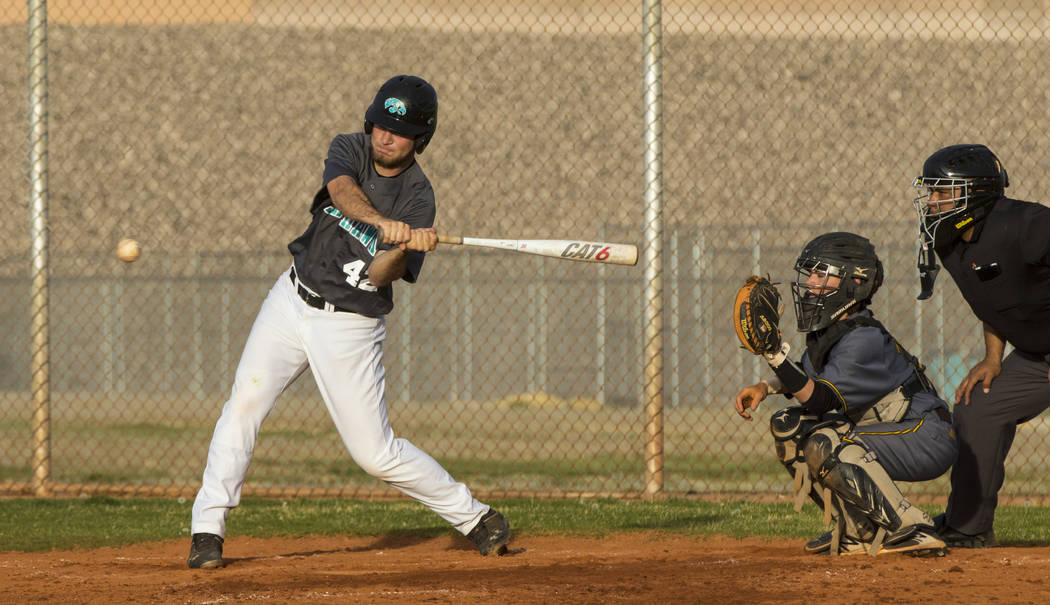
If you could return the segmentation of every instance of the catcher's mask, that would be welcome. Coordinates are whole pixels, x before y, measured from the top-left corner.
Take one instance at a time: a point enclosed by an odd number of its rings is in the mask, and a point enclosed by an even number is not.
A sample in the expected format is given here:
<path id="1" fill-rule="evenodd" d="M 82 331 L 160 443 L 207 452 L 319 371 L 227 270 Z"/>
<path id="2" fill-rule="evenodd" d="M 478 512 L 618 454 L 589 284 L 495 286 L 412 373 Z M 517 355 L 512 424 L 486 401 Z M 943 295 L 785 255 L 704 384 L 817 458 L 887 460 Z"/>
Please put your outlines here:
<path id="1" fill-rule="evenodd" d="M 798 278 L 791 284 L 799 332 L 810 332 L 826 328 L 847 312 L 855 312 L 865 308 L 883 282 L 883 267 L 875 252 L 874 246 L 865 238 L 855 234 L 843 232 L 832 232 L 817 237 L 804 247 L 795 265 Z"/>
<path id="2" fill-rule="evenodd" d="M 962 144 L 946 147 L 935 152 L 925 161 L 922 174 L 914 179 L 913 186 L 920 192 L 913 202 L 918 215 L 920 233 L 924 247 L 939 248 L 956 240 L 966 231 L 982 221 L 998 199 L 1003 198 L 1005 188 L 1009 186 L 1008 176 L 997 157 L 986 146 L 977 144 Z"/>
<path id="3" fill-rule="evenodd" d="M 420 77 L 408 75 L 399 75 L 390 79 L 380 87 L 373 101 L 365 111 L 364 132 L 370 135 L 374 125 L 399 135 L 411 138 L 415 141 L 414 149 L 416 153 L 422 153 L 436 130 L 438 109 L 438 101 L 435 89 L 426 81 Z"/>

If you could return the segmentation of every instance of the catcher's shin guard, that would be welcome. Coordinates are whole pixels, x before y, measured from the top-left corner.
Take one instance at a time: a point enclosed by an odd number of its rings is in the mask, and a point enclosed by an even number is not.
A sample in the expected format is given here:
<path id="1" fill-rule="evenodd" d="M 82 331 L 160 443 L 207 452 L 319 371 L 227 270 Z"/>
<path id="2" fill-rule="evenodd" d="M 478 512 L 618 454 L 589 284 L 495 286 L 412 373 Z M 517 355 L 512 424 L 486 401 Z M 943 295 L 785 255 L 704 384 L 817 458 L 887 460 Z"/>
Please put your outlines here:
<path id="1" fill-rule="evenodd" d="M 875 526 L 866 518 L 855 510 L 845 506 L 841 498 L 828 490 L 828 497 L 829 507 L 832 511 L 833 521 L 832 530 L 807 543 L 804 548 L 805 552 L 812 554 L 846 555 L 861 554 L 868 554 L 877 533 Z"/>
<path id="2" fill-rule="evenodd" d="M 775 441 L 775 448 L 778 459 L 793 479 L 795 498 L 795 510 L 800 511 L 807 496 L 819 507 L 825 511 L 825 523 L 830 522 L 829 515 L 831 510 L 827 490 L 821 486 L 813 483 L 810 470 L 801 453 L 801 443 L 814 427 L 820 426 L 819 417 L 809 414 L 802 406 L 792 406 L 776 411 L 770 419 L 770 429 Z"/>
<path id="3" fill-rule="evenodd" d="M 840 496 L 829 489 L 828 494 L 829 506 L 833 511 L 834 522 L 829 541 L 829 554 L 867 554 L 871 550 L 872 544 L 880 539 L 879 528 L 873 524 L 871 520 L 854 507 L 847 504 Z"/>
<path id="4" fill-rule="evenodd" d="M 876 554 L 885 538 L 897 536 L 898 532 L 909 531 L 912 526 L 932 526 L 932 521 L 926 513 L 909 502 L 878 462 L 875 453 L 867 449 L 860 441 L 851 439 L 849 433 L 842 438 L 833 428 L 822 428 L 813 433 L 804 445 L 804 455 L 811 472 L 820 484 L 830 489 L 841 502 L 840 509 L 844 517 L 853 517 L 856 513 L 879 528 L 873 541 L 871 554 Z"/>

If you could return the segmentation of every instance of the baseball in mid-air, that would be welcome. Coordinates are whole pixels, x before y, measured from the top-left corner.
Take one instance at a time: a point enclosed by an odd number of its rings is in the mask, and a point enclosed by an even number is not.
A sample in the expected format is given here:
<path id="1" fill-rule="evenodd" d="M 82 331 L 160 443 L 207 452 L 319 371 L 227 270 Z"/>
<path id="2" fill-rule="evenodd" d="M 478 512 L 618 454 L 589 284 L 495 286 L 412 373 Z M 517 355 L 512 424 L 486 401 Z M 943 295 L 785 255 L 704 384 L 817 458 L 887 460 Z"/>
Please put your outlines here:
<path id="1" fill-rule="evenodd" d="M 135 239 L 127 238 L 121 240 L 117 245 L 117 255 L 120 260 L 130 263 L 136 260 L 140 255 L 141 249 L 139 244 Z"/>

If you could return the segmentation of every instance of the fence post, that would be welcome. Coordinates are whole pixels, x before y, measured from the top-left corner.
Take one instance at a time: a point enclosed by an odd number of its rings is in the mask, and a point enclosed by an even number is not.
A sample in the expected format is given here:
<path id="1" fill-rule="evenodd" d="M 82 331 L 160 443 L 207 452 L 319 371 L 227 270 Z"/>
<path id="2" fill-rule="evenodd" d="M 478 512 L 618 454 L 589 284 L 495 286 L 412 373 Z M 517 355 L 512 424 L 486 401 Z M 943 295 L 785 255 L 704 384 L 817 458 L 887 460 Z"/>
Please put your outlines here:
<path id="1" fill-rule="evenodd" d="M 669 315 L 670 327 L 669 337 L 670 341 L 669 353 L 671 357 L 669 383 L 671 403 L 671 408 L 676 408 L 680 402 L 680 385 L 679 324 L 680 305 L 679 280 L 680 266 L 679 252 L 678 229 L 674 228 L 671 233 L 670 244 L 670 311 Z"/>
<path id="2" fill-rule="evenodd" d="M 753 267 L 752 275 L 761 275 L 761 227 L 755 226 L 752 231 L 753 243 L 752 255 Z M 759 361 L 759 358 L 751 357 L 750 361 L 752 364 L 752 383 L 757 383 L 762 378 L 762 370 L 766 364 Z M 743 358 L 748 356 L 739 356 Z"/>
<path id="3" fill-rule="evenodd" d="M 650 498 L 663 490 L 663 418 L 662 385 L 663 381 L 662 274 L 662 163 L 661 0 L 643 0 L 643 58 L 645 110 L 644 126 L 645 192 L 645 258 L 644 363 L 644 393 L 646 424 L 645 472 L 645 492 Z"/>
<path id="4" fill-rule="evenodd" d="M 46 0 L 29 0 L 28 5 L 29 123 L 31 274 L 30 312 L 31 322 L 31 389 L 33 404 L 32 428 L 33 432 L 32 489 L 35 497 L 51 496 L 50 399 L 49 282 L 48 159 L 47 30 Z"/>
<path id="5" fill-rule="evenodd" d="M 193 333 L 192 337 L 193 347 L 193 377 L 190 390 L 198 400 L 204 400 L 204 375 L 205 371 L 203 329 L 204 325 L 203 318 L 203 287 L 201 282 L 202 264 L 202 256 L 199 250 L 193 252 L 193 286 L 192 293 Z"/>
<path id="6" fill-rule="evenodd" d="M 607 266 L 603 263 L 598 265 L 598 287 L 596 295 L 596 353 L 595 357 L 596 375 L 596 401 L 604 407 L 606 400 L 605 394 L 606 388 L 606 358 L 605 349 L 606 345 L 607 283 Z M 599 236 L 603 242 L 607 236 L 604 225 Z"/>
<path id="7" fill-rule="evenodd" d="M 694 283 L 694 295 L 692 299 L 694 323 L 699 333 L 701 356 L 700 364 L 703 368 L 702 375 L 702 392 L 709 392 L 711 385 L 711 345 L 710 322 L 706 321 L 706 316 L 710 313 L 709 306 L 704 300 L 705 295 L 704 284 L 709 282 L 709 268 L 711 264 L 706 243 L 706 233 L 699 227 L 695 232 L 694 244 L 692 248 L 691 267 Z"/>
<path id="8" fill-rule="evenodd" d="M 231 303 L 230 287 L 237 281 L 233 279 L 224 279 L 221 284 L 220 301 L 220 319 L 221 323 L 220 334 L 220 341 L 221 361 L 219 365 L 219 377 L 224 378 L 234 372 L 231 368 L 232 363 L 231 342 L 230 332 L 232 328 L 230 311 Z M 233 380 L 219 380 L 220 385 Z"/>
<path id="9" fill-rule="evenodd" d="M 396 304 L 400 307 L 399 312 L 402 328 L 400 332 L 402 336 L 399 356 L 401 364 L 400 375 L 400 389 L 399 400 L 406 403 L 411 401 L 411 381 L 412 319 L 413 313 L 411 292 L 412 288 L 406 284 L 398 289 L 398 299 Z"/>
<path id="10" fill-rule="evenodd" d="M 474 314 L 473 303 L 474 294 L 472 285 L 473 281 L 471 273 L 471 255 L 470 251 L 464 251 L 461 255 L 463 287 L 459 294 L 461 302 L 459 309 L 463 323 L 462 335 L 463 341 L 455 358 L 462 371 L 462 376 L 457 379 L 460 387 L 457 393 L 459 400 L 464 402 L 473 400 L 473 323 L 472 319 Z"/>
<path id="11" fill-rule="evenodd" d="M 113 292 L 109 290 L 108 277 L 99 277 L 100 300 L 113 302 L 104 306 L 102 311 L 103 321 L 101 344 L 103 351 L 103 374 L 106 381 L 106 387 L 114 392 L 123 394 L 126 390 L 127 372 L 125 359 L 126 355 L 124 346 L 125 336 L 124 325 L 125 321 L 123 277 L 115 275 L 112 279 L 113 285 Z"/>
<path id="12" fill-rule="evenodd" d="M 944 288 L 937 288 L 935 302 L 937 308 L 935 321 L 936 331 L 935 341 L 937 350 L 936 355 L 932 358 L 937 367 L 935 373 L 938 389 L 943 393 L 947 393 L 948 381 L 946 369 L 946 359 L 944 343 L 944 309 L 945 309 L 943 297 Z"/>
<path id="13" fill-rule="evenodd" d="M 160 388 L 162 393 L 170 393 L 173 389 L 173 376 L 176 371 L 175 348 L 175 328 L 174 324 L 175 308 L 174 294 L 175 284 L 171 283 L 177 280 L 174 255 L 170 252 L 165 255 L 166 261 L 163 266 L 167 269 L 168 284 L 164 287 L 163 298 L 163 351 L 164 361 Z"/>

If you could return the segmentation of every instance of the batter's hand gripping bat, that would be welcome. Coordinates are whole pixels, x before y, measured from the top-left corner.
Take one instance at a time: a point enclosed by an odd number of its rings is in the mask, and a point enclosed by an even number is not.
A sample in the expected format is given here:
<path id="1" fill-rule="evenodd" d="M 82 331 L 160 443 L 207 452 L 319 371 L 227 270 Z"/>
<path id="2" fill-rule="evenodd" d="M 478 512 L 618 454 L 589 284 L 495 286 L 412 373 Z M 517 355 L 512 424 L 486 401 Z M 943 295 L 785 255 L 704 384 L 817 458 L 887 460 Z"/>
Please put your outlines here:
<path id="1" fill-rule="evenodd" d="M 438 235 L 438 242 L 443 244 L 462 245 L 504 249 L 516 252 L 577 261 L 627 265 L 635 265 L 638 257 L 637 246 L 629 244 L 568 240 L 515 240 L 478 238 L 444 235 Z"/>

